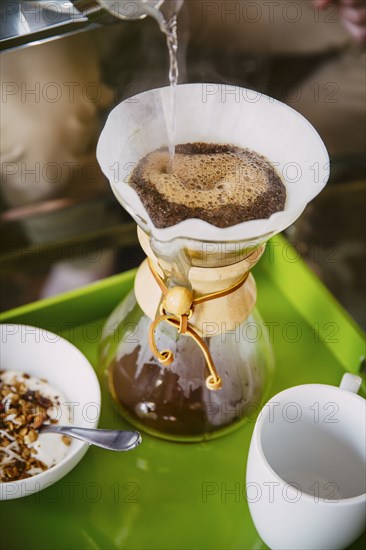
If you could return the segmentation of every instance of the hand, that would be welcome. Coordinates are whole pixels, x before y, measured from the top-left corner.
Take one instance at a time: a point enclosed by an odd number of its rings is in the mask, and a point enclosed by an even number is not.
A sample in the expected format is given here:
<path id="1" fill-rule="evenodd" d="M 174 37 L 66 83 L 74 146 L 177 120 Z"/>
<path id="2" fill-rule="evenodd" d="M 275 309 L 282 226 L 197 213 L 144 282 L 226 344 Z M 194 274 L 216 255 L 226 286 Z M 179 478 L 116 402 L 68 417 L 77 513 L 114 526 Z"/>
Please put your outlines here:
<path id="1" fill-rule="evenodd" d="M 315 0 L 315 6 L 319 9 L 323 9 L 332 4 L 337 4 L 339 8 L 339 15 L 344 25 L 352 35 L 355 41 L 362 44 L 366 44 L 366 0 Z"/>

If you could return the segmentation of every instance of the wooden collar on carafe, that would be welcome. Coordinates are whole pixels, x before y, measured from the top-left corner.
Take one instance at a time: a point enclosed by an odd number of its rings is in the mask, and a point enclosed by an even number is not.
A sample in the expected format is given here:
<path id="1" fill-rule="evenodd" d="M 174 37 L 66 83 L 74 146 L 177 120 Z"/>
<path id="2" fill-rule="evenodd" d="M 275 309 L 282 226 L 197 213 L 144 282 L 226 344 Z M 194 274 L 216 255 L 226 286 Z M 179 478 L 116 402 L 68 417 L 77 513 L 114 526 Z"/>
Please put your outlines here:
<path id="1" fill-rule="evenodd" d="M 208 369 L 210 373 L 206 380 L 206 385 L 209 390 L 219 390 L 222 386 L 222 380 L 217 372 L 211 355 L 207 345 L 195 329 L 189 323 L 194 311 L 195 306 L 210 301 L 227 296 L 235 292 L 245 283 L 249 276 L 250 270 L 246 271 L 238 280 L 227 288 L 200 296 L 195 296 L 191 290 L 182 286 L 176 286 L 169 289 L 160 275 L 155 268 L 153 263 L 149 256 L 148 261 L 149 268 L 163 295 L 163 299 L 156 317 L 151 324 L 149 330 L 149 343 L 151 350 L 160 363 L 165 366 L 169 365 L 174 361 L 174 356 L 171 350 L 165 350 L 159 351 L 156 344 L 155 336 L 155 332 L 160 323 L 166 322 L 175 327 L 178 333 L 192 337 L 200 348 L 205 358 Z M 264 251 L 257 250 L 252 253 L 254 261 L 247 263 L 254 265 Z M 144 248 L 146 253 L 146 240 Z M 141 241 L 142 235 L 139 235 Z"/>

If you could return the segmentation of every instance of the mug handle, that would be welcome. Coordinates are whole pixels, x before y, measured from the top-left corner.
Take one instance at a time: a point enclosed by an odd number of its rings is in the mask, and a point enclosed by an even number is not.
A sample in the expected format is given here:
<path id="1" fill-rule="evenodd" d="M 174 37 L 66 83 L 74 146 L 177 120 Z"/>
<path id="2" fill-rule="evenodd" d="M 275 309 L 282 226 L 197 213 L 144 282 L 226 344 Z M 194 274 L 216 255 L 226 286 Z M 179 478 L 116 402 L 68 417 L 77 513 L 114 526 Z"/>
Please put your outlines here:
<path id="1" fill-rule="evenodd" d="M 362 382 L 362 378 L 359 376 L 349 373 L 345 373 L 343 376 L 339 388 L 357 394 L 360 388 Z"/>

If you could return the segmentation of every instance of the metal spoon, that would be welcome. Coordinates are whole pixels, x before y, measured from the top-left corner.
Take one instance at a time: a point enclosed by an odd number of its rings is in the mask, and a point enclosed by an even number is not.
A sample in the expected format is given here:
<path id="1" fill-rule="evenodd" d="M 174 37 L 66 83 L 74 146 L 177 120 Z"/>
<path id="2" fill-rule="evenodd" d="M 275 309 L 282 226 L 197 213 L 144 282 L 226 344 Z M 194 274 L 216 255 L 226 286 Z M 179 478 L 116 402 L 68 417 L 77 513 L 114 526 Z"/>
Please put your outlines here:
<path id="1" fill-rule="evenodd" d="M 139 432 L 119 430 L 99 429 L 92 429 L 67 426 L 61 426 L 50 424 L 43 424 L 39 430 L 42 433 L 56 433 L 72 437 L 103 448 L 116 451 L 128 451 L 133 449 L 141 443 L 142 439 Z"/>

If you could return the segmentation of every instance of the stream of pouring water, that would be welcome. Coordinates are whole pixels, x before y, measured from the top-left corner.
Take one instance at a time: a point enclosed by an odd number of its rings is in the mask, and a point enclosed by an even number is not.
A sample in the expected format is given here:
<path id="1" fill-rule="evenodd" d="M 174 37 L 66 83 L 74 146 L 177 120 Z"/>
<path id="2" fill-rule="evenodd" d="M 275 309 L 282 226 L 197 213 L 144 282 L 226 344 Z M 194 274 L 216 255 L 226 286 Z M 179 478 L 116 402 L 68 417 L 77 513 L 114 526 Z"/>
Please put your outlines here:
<path id="1" fill-rule="evenodd" d="M 167 42 L 169 53 L 169 64 L 170 62 L 169 70 L 170 92 L 170 108 L 168 128 L 168 136 L 169 158 L 168 172 L 172 174 L 175 152 L 175 137 L 176 115 L 176 88 L 178 81 L 179 74 L 177 52 L 178 48 L 177 27 L 177 14 L 174 14 L 166 25 L 166 30 Z"/>
<path id="2" fill-rule="evenodd" d="M 172 173 L 175 153 L 175 137 L 176 115 L 176 88 L 179 76 L 178 61 L 177 53 L 178 49 L 177 22 L 177 14 L 182 3 L 178 1 L 176 4 L 176 8 L 172 14 L 166 19 L 161 11 L 149 5 L 145 6 L 145 11 L 156 19 L 159 25 L 160 29 L 166 36 L 169 55 L 169 71 L 170 93 L 170 102 L 169 115 L 167 123 L 168 144 L 169 154 L 169 163 L 167 169 L 168 173 Z"/>

